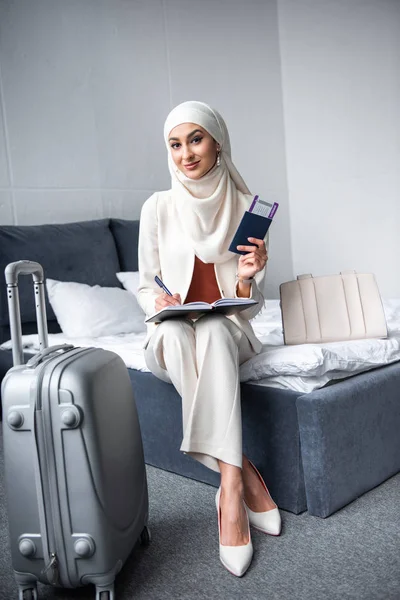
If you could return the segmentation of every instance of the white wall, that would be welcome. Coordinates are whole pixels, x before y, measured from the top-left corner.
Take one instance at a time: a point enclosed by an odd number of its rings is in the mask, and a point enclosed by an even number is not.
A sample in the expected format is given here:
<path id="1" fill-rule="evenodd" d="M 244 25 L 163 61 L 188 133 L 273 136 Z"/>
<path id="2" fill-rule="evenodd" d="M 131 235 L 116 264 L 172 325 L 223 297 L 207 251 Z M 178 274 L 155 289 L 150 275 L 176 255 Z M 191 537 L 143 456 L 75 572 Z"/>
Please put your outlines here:
<path id="1" fill-rule="evenodd" d="M 140 2 L 81 0 L 3 0 L 0 4 L 0 56 L 3 116 L 6 133 L 6 151 L 8 170 L 4 165 L 0 170 L 8 178 L 11 209 L 1 214 L 2 220 L 23 224 L 89 219 L 109 215 L 134 218 L 139 215 L 141 204 L 152 192 L 168 183 L 161 132 L 164 118 L 169 109 L 168 72 L 165 54 L 164 20 L 161 1 Z M 1 184 L 7 187 L 7 178 Z"/>
<path id="2" fill-rule="evenodd" d="M 400 297 L 400 269 L 397 262 L 400 252 L 400 49 L 400 1 L 391 0 L 279 0 L 279 28 L 281 49 L 284 110 L 293 266 L 294 273 L 311 272 L 315 275 L 327 274 L 349 269 L 375 273 L 384 297 Z"/>
<path id="3" fill-rule="evenodd" d="M 219 109 L 229 125 L 235 163 L 254 192 L 280 202 L 280 216 L 271 234 L 271 256 L 267 292 L 275 295 L 281 277 L 290 278 L 292 274 L 283 131 L 282 95 L 276 1 L 250 0 L 100 0 L 0 0 L 0 75 L 2 115 L 0 119 L 0 222 L 23 224 L 69 221 L 107 216 L 138 218 L 142 204 L 153 191 L 170 187 L 162 131 L 164 119 L 175 104 L 188 99 L 204 100 Z"/>
<path id="4" fill-rule="evenodd" d="M 138 218 L 143 201 L 155 190 L 168 188 L 169 180 L 162 131 L 163 122 L 171 107 L 186 99 L 200 99 L 220 109 L 230 128 L 234 160 L 253 192 L 281 203 L 272 229 L 267 292 L 270 297 L 278 297 L 278 284 L 301 272 L 325 274 L 351 268 L 376 272 L 384 296 L 400 296 L 400 271 L 395 263 L 400 247 L 397 230 L 400 219 L 400 79 L 400 2 L 393 0 L 109 0 L 0 0 L 0 222 L 23 224 L 70 221 L 106 216 Z"/>

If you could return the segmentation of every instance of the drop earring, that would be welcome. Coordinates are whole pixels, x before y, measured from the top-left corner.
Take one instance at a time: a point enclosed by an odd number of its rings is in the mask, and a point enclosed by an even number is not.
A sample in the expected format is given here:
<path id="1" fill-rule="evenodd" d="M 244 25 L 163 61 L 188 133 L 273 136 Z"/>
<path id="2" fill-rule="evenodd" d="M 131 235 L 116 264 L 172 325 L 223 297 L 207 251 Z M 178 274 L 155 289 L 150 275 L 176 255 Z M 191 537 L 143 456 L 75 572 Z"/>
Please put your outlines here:
<path id="1" fill-rule="evenodd" d="M 217 154 L 217 159 L 216 163 L 218 167 L 221 165 L 220 149 L 219 151 L 218 149 Z"/>

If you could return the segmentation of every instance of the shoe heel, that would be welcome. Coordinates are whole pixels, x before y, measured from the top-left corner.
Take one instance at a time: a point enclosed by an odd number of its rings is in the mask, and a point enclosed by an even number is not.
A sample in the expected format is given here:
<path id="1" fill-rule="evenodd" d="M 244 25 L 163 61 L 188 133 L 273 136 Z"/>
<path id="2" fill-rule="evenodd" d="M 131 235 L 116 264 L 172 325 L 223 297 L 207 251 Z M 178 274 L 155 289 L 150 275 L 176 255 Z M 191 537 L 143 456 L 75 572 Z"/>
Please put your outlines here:
<path id="1" fill-rule="evenodd" d="M 253 511 L 245 504 L 250 524 L 257 529 L 269 535 L 276 536 L 280 536 L 282 525 L 281 518 L 279 510 L 275 503 L 275 508 L 264 512 L 257 512 Z M 255 472 L 269 497 L 272 500 L 270 493 L 262 477 L 255 465 L 248 459 L 247 459 L 250 465 Z"/>

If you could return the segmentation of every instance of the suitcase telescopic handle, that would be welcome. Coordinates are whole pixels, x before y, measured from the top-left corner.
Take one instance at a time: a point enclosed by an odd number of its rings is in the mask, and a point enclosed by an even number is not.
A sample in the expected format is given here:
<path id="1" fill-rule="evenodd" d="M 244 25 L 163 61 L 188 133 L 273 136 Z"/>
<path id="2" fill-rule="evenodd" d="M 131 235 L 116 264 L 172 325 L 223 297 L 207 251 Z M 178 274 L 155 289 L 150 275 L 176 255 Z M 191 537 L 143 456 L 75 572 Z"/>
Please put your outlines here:
<path id="1" fill-rule="evenodd" d="M 41 351 L 48 347 L 48 338 L 47 323 L 44 290 L 44 275 L 42 266 L 39 263 L 27 260 L 21 260 L 9 264 L 5 269 L 5 277 L 7 285 L 7 292 L 13 360 L 13 365 L 21 365 L 24 361 L 23 356 L 21 320 L 18 287 L 18 279 L 19 275 L 32 275 L 33 281 L 37 323 L 39 339 L 39 347 Z"/>
<path id="2" fill-rule="evenodd" d="M 22 260 L 11 263 L 5 267 L 5 276 L 7 285 L 18 285 L 18 278 L 20 274 L 29 275 L 30 273 L 33 277 L 34 282 L 43 283 L 44 279 L 44 275 L 42 266 L 39 263 L 27 260 Z"/>

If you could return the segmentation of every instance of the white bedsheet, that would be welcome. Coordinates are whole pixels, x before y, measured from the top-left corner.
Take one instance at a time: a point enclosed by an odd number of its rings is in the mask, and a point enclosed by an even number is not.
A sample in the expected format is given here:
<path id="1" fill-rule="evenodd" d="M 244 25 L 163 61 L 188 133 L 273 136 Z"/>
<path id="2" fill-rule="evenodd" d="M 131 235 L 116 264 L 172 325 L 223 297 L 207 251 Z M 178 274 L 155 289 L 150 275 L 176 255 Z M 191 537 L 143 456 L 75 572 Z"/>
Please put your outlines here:
<path id="1" fill-rule="evenodd" d="M 241 366 L 240 373 L 241 381 L 251 381 L 258 384 L 307 393 L 321 387 L 333 379 L 339 379 L 386 364 L 400 360 L 400 300 L 388 300 L 383 302 L 388 325 L 389 335 L 388 339 L 373 339 L 321 344 L 309 344 L 293 346 L 284 346 L 283 341 L 281 315 L 278 300 L 269 300 L 262 312 L 252 322 L 256 334 L 263 344 L 263 348 L 260 354 L 254 357 Z M 61 334 L 49 334 L 49 345 L 68 343 L 83 347 L 91 346 L 100 347 L 114 351 L 122 357 L 127 367 L 142 371 L 148 371 L 144 361 L 142 346 L 145 338 L 145 334 L 128 334 L 95 338 L 83 338 L 71 339 Z M 23 336 L 23 348 L 34 353 L 39 349 L 37 335 Z M 9 341 L 1 345 L 7 350 L 12 346 Z"/>

